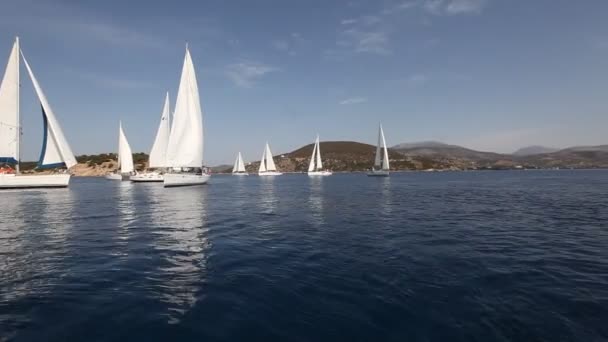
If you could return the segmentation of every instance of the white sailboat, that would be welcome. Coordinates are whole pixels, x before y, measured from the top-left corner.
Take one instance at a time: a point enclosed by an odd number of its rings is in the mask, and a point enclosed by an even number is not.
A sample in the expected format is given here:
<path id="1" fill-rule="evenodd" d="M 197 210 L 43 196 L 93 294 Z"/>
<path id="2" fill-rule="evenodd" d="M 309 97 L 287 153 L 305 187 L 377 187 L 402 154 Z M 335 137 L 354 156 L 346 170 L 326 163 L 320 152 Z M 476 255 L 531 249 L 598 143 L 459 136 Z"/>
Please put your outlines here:
<path id="1" fill-rule="evenodd" d="M 245 168 L 245 165 L 242 158 L 241 152 L 239 152 L 236 160 L 235 161 L 232 172 L 233 175 L 248 175 L 248 174 Z"/>
<path id="2" fill-rule="evenodd" d="M 112 180 L 119 180 L 128 181 L 134 172 L 134 168 L 132 155 L 132 151 L 122 127 L 122 123 L 119 121 L 119 131 L 118 154 L 117 158 L 118 160 L 118 168 L 116 172 L 106 175 L 106 178 Z"/>
<path id="3" fill-rule="evenodd" d="M 3 169 L 0 175 L 0 189 L 13 188 L 68 187 L 71 175 L 67 173 L 40 175 L 22 175 L 19 169 L 21 136 L 19 83 L 20 79 L 20 53 L 42 108 L 44 132 L 42 149 L 37 168 L 55 168 L 64 166 L 69 169 L 77 163 L 71 149 L 53 112 L 24 55 L 19 46 L 19 39 L 16 38 L 9 57 L 5 73 L 0 86 L 0 164 L 16 164 L 16 171 Z"/>
<path id="4" fill-rule="evenodd" d="M 332 175 L 332 172 L 328 170 L 323 170 L 320 148 L 319 136 L 317 135 L 308 169 L 308 176 L 327 176 Z"/>
<path id="5" fill-rule="evenodd" d="M 175 108 L 167 149 L 167 166 L 171 168 L 164 176 L 164 186 L 169 187 L 205 184 L 211 176 L 203 172 L 203 124 L 202 113 L 196 76 L 194 66 L 187 46 Z"/>
<path id="6" fill-rule="evenodd" d="M 156 169 L 154 170 L 148 170 L 131 176 L 131 182 L 163 182 L 164 180 L 163 172 L 167 165 L 167 155 L 166 155 L 170 131 L 170 113 L 169 94 L 167 91 L 159 125 L 155 139 L 149 156 L 148 169 Z"/>
<path id="7" fill-rule="evenodd" d="M 372 176 L 385 177 L 389 176 L 389 172 L 390 168 L 387 147 L 381 123 L 379 127 L 378 137 L 378 141 L 376 150 L 374 166 L 367 176 Z"/>
<path id="8" fill-rule="evenodd" d="M 258 176 L 273 176 L 282 175 L 282 173 L 277 171 L 270 148 L 268 143 L 266 143 L 265 147 L 260 164 L 258 172 Z"/>

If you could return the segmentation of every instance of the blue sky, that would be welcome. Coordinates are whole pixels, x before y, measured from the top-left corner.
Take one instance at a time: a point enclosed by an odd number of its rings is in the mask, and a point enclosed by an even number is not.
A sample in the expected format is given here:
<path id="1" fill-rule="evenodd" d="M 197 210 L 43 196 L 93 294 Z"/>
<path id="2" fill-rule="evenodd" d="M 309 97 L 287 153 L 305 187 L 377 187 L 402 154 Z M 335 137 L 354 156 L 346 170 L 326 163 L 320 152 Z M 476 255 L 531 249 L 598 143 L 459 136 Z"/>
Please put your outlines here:
<path id="1" fill-rule="evenodd" d="M 205 124 L 205 159 L 207 164 L 231 163 L 239 150 L 247 161 L 258 159 L 267 139 L 276 155 L 312 142 L 318 132 L 323 140 L 354 140 L 374 144 L 379 120 L 384 124 L 388 144 L 434 139 L 481 150 L 509 152 L 525 145 L 539 144 L 557 147 L 608 143 L 608 1 L 532 0 L 528 1 L 484 0 L 269 1 L 120 1 L 4 0 L 0 6 L 0 62 L 4 66 L 15 34 L 21 36 L 22 48 L 40 82 L 76 154 L 116 151 L 118 122 L 121 118 L 133 150 L 149 152 L 157 126 L 166 90 L 174 101 L 183 59 L 185 40 L 189 42 L 197 72 Z M 37 160 L 41 133 L 40 111 L 29 79 L 22 79 L 23 159 Z"/>

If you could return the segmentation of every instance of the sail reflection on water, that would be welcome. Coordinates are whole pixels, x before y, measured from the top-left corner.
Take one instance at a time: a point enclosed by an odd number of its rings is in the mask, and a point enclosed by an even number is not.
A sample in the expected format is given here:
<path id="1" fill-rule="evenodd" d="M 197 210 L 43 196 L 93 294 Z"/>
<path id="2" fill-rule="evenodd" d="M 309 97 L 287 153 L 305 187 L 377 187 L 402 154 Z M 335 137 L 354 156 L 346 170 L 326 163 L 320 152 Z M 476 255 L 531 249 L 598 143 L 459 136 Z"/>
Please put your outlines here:
<path id="1" fill-rule="evenodd" d="M 150 212 L 153 225 L 151 233 L 155 236 L 154 247 L 160 257 L 158 268 L 153 279 L 152 291 L 154 296 L 167 307 L 166 317 L 168 323 L 173 324 L 179 323 L 181 319 L 196 303 L 201 294 L 203 284 L 205 284 L 207 255 L 210 245 L 207 235 L 208 229 L 206 225 L 207 217 L 206 209 L 207 193 L 207 187 L 187 187 L 173 190 L 159 192 L 154 194 L 158 200 L 150 203 L 152 207 Z"/>
<path id="2" fill-rule="evenodd" d="M 323 191 L 323 187 L 324 177 L 309 177 L 310 186 L 309 199 L 309 205 L 311 212 L 311 216 L 313 224 L 318 227 L 325 223 L 324 206 Z"/>

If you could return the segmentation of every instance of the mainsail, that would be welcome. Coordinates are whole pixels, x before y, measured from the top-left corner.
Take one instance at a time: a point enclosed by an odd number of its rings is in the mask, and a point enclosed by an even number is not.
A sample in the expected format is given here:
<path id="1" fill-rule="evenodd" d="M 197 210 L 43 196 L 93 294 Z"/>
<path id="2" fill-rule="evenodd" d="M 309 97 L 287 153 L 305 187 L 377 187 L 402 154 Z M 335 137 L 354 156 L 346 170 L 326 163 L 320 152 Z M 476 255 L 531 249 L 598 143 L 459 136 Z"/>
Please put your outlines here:
<path id="1" fill-rule="evenodd" d="M 240 152 L 239 151 L 237 158 L 233 167 L 233 173 L 242 172 L 246 172 L 243 160 Z"/>
<path id="2" fill-rule="evenodd" d="M 276 171 L 276 167 L 273 158 L 273 156 L 269 147 L 268 143 L 266 143 L 265 151 L 266 167 L 267 171 Z"/>
<path id="3" fill-rule="evenodd" d="M 187 167 L 202 167 L 203 163 L 203 129 L 202 114 L 196 77 L 193 63 L 188 47 L 186 51 L 182 72 L 175 108 L 173 122 L 171 129 L 167 150 L 167 166 L 176 168 Z"/>
<path id="4" fill-rule="evenodd" d="M 389 162 L 388 153 L 385 139 L 382 126 L 380 123 L 378 135 L 378 140 L 374 165 L 377 168 L 384 170 L 390 170 Z"/>
<path id="5" fill-rule="evenodd" d="M 384 134 L 383 131 L 382 126 L 380 126 L 380 131 L 382 140 L 383 152 L 382 170 L 389 170 L 390 168 L 389 163 L 389 159 L 388 154 L 387 147 Z"/>
<path id="6" fill-rule="evenodd" d="M 17 37 L 11 51 L 4 76 L 0 85 L 0 162 L 5 163 L 18 163 L 19 159 L 20 127 L 19 129 L 19 41 Z"/>
<path id="7" fill-rule="evenodd" d="M 167 148 L 169 140 L 170 128 L 170 113 L 169 94 L 167 91 L 160 122 L 154 142 L 149 157 L 149 168 L 163 168 L 168 166 L 167 161 Z"/>
<path id="8" fill-rule="evenodd" d="M 316 140 L 315 142 L 308 169 L 308 172 L 311 172 L 315 170 L 315 163 L 316 159 L 315 158 L 317 151 L 317 145 Z"/>

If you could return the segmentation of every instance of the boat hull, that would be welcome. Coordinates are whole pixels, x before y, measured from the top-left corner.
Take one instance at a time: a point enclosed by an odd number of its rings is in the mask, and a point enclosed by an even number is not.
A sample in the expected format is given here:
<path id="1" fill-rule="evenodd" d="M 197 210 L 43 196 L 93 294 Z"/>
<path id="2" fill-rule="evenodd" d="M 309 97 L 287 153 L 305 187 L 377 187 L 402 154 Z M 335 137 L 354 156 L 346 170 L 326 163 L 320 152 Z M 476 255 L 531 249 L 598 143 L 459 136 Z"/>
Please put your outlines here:
<path id="1" fill-rule="evenodd" d="M 10 189 L 43 188 L 63 188 L 68 187 L 71 176 L 70 174 L 33 175 L 0 174 L 0 189 Z"/>
<path id="2" fill-rule="evenodd" d="M 159 173 L 149 172 L 147 173 L 139 173 L 130 177 L 131 182 L 143 183 L 144 182 L 163 182 L 164 180 L 164 175 Z"/>
<path id="3" fill-rule="evenodd" d="M 107 176 L 104 177 L 109 180 L 128 181 L 130 180 L 131 175 L 127 174 L 122 174 L 113 173 L 105 175 Z"/>
<path id="4" fill-rule="evenodd" d="M 237 176 L 247 176 L 250 174 L 246 172 L 233 172 L 232 175 Z"/>
<path id="5" fill-rule="evenodd" d="M 308 174 L 308 176 L 328 176 L 332 175 L 332 172 L 330 171 L 309 171 Z"/>
<path id="6" fill-rule="evenodd" d="M 259 176 L 277 176 L 282 175 L 282 173 L 277 171 L 267 171 L 263 172 L 259 172 L 258 175 Z"/>
<path id="7" fill-rule="evenodd" d="M 211 176 L 207 174 L 198 174 L 176 173 L 168 173 L 164 175 L 164 187 L 173 187 L 190 186 L 206 184 Z"/>
<path id="8" fill-rule="evenodd" d="M 370 172 L 368 172 L 367 176 L 372 177 L 388 177 L 390 173 L 389 172 L 388 170 L 373 170 Z"/>

